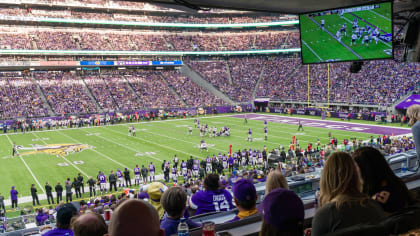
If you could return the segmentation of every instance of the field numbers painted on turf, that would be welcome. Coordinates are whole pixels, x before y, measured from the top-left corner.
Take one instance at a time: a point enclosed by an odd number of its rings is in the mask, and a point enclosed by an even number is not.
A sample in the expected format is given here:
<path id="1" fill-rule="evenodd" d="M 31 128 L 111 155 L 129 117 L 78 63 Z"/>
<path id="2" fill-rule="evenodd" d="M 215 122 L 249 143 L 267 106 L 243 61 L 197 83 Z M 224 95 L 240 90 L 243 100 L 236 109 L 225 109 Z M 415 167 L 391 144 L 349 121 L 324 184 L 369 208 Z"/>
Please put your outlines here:
<path id="1" fill-rule="evenodd" d="M 46 141 L 51 139 L 48 138 L 35 138 L 37 139 L 32 139 L 32 141 Z"/>
<path id="2" fill-rule="evenodd" d="M 85 135 L 87 136 L 100 136 L 100 133 L 89 133 L 87 134 Z"/>
<path id="3" fill-rule="evenodd" d="M 146 156 L 155 155 L 158 153 L 154 152 L 145 152 L 143 153 L 136 153 L 135 156 Z"/>
<path id="4" fill-rule="evenodd" d="M 62 167 L 69 166 L 69 163 L 65 163 L 67 162 L 63 163 L 57 163 L 58 166 Z M 81 165 L 84 164 L 84 161 L 73 161 L 73 164 L 77 165 Z"/>

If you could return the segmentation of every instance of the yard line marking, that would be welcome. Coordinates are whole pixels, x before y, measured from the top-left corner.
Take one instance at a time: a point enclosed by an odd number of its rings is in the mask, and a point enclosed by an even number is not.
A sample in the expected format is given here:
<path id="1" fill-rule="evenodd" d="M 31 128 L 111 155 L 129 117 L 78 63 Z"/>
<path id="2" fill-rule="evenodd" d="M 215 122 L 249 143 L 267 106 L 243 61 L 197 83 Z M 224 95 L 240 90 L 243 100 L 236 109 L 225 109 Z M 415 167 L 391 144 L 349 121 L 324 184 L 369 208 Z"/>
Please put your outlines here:
<path id="1" fill-rule="evenodd" d="M 302 41 L 314 55 L 322 62 L 323 61 L 321 57 L 307 44 L 303 39 Z"/>
<path id="2" fill-rule="evenodd" d="M 392 20 L 374 11 L 370 10 L 367 10 L 375 14 L 384 19 L 388 21 L 390 21 Z"/>
<path id="3" fill-rule="evenodd" d="M 125 168 L 129 168 L 129 167 L 124 165 L 117 161 L 116 161 L 108 156 L 98 151 L 93 148 L 91 149 L 87 149 L 90 150 L 91 150 L 113 162 Z M 78 143 L 82 143 L 81 142 L 71 137 L 72 136 L 67 135 L 59 130 L 58 132 L 67 137 L 73 140 Z"/>
<path id="4" fill-rule="evenodd" d="M 327 33 L 333 38 L 347 49 L 356 56 L 360 59 L 364 59 L 363 58 L 348 46 L 341 41 L 340 41 L 331 33 L 327 30 L 325 29 L 324 31 Z M 307 16 L 307 17 L 321 28 L 322 28 L 321 25 L 312 18 Z"/>
<path id="5" fill-rule="evenodd" d="M 60 157 L 63 159 L 77 170 L 84 175 L 89 178 L 89 175 L 87 174 L 71 162 L 66 158 L 63 156 L 64 157 Z M 47 144 L 40 136 L 35 133 L 31 133 L 45 144 Z"/>
<path id="6" fill-rule="evenodd" d="M 187 154 L 187 155 L 197 157 L 201 159 L 205 159 L 201 157 L 200 157 L 195 154 L 193 154 L 178 150 L 165 145 L 156 143 L 149 141 L 148 140 L 133 136 L 129 136 L 129 137 L 141 140 L 145 142 L 150 143 L 154 145 L 160 146 L 169 150 L 171 150 L 182 153 Z M 106 129 L 114 133 L 126 136 L 126 133 L 123 133 L 115 131 L 111 129 Z"/>
<path id="7" fill-rule="evenodd" d="M 36 177 L 33 173 L 30 168 L 21 156 L 19 155 L 20 160 L 22 161 L 34 179 L 44 194 L 46 193 L 44 189 Z M 8 135 L 6 135 L 7 138 L 11 145 L 13 146 L 13 142 L 12 141 Z"/>
<path id="8" fill-rule="evenodd" d="M 111 140 L 107 138 L 100 136 L 102 135 L 99 135 L 95 136 L 103 139 L 107 141 L 118 145 L 130 150 L 134 151 L 136 153 L 141 151 L 137 150 L 136 150 L 130 147 L 119 143 Z M 161 162 L 163 162 L 163 161 L 159 159 L 154 157 L 151 155 L 146 155 L 149 156 L 151 158 L 152 158 Z M 90 134 L 90 132 L 85 130 L 81 130 L 83 131 Z"/>

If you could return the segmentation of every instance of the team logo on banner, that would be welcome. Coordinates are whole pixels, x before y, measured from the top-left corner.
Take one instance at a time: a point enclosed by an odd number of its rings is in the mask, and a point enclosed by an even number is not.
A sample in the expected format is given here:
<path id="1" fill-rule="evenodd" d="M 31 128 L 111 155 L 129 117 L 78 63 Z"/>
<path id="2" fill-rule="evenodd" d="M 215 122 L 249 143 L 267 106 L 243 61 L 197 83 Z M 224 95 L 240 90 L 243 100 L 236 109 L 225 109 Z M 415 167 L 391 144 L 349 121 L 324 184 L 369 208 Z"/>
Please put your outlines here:
<path id="1" fill-rule="evenodd" d="M 93 147 L 86 144 L 49 144 L 45 145 L 34 145 L 33 147 L 27 148 L 19 146 L 18 149 L 21 156 L 31 155 L 36 154 L 49 154 L 54 155 L 58 157 L 63 157 L 68 155 L 69 154 L 83 151 L 84 150 L 93 148 Z M 31 150 L 26 152 L 21 152 L 21 150 Z"/>

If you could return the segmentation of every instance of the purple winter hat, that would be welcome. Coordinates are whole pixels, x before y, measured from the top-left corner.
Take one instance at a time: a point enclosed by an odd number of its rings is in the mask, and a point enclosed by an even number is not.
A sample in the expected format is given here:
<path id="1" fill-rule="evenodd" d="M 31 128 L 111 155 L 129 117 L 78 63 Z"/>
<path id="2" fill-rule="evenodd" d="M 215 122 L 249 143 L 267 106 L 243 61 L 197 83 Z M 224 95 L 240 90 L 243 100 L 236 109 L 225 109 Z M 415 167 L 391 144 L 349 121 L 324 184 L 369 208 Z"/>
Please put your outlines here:
<path id="1" fill-rule="evenodd" d="M 303 223 L 304 219 L 304 207 L 302 202 L 300 198 L 293 191 L 281 188 L 277 188 L 266 195 L 263 201 L 257 208 L 261 214 L 264 220 L 264 222 L 280 230 L 291 230 L 297 227 L 299 223 Z"/>
<path id="2" fill-rule="evenodd" d="M 257 196 L 255 187 L 251 180 L 247 179 L 241 179 L 237 181 L 236 181 L 233 187 L 233 191 L 234 197 L 240 201 L 246 201 L 255 200 Z"/>

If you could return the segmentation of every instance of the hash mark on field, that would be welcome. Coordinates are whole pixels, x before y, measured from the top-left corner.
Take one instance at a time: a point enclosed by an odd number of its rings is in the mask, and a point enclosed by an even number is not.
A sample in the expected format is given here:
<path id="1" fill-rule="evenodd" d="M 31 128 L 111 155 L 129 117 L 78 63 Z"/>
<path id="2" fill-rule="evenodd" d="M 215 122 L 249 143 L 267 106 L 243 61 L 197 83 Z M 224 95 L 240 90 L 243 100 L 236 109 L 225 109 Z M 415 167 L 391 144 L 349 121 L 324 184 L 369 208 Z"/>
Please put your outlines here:
<path id="1" fill-rule="evenodd" d="M 40 188 L 43 192 L 44 194 L 46 193 L 44 189 L 36 177 L 33 173 L 30 168 L 21 156 L 19 156 L 20 160 L 23 162 L 27 169 L 30 173 Z M 13 146 L 13 142 L 12 141 L 7 134 L 6 136 L 11 145 Z"/>

